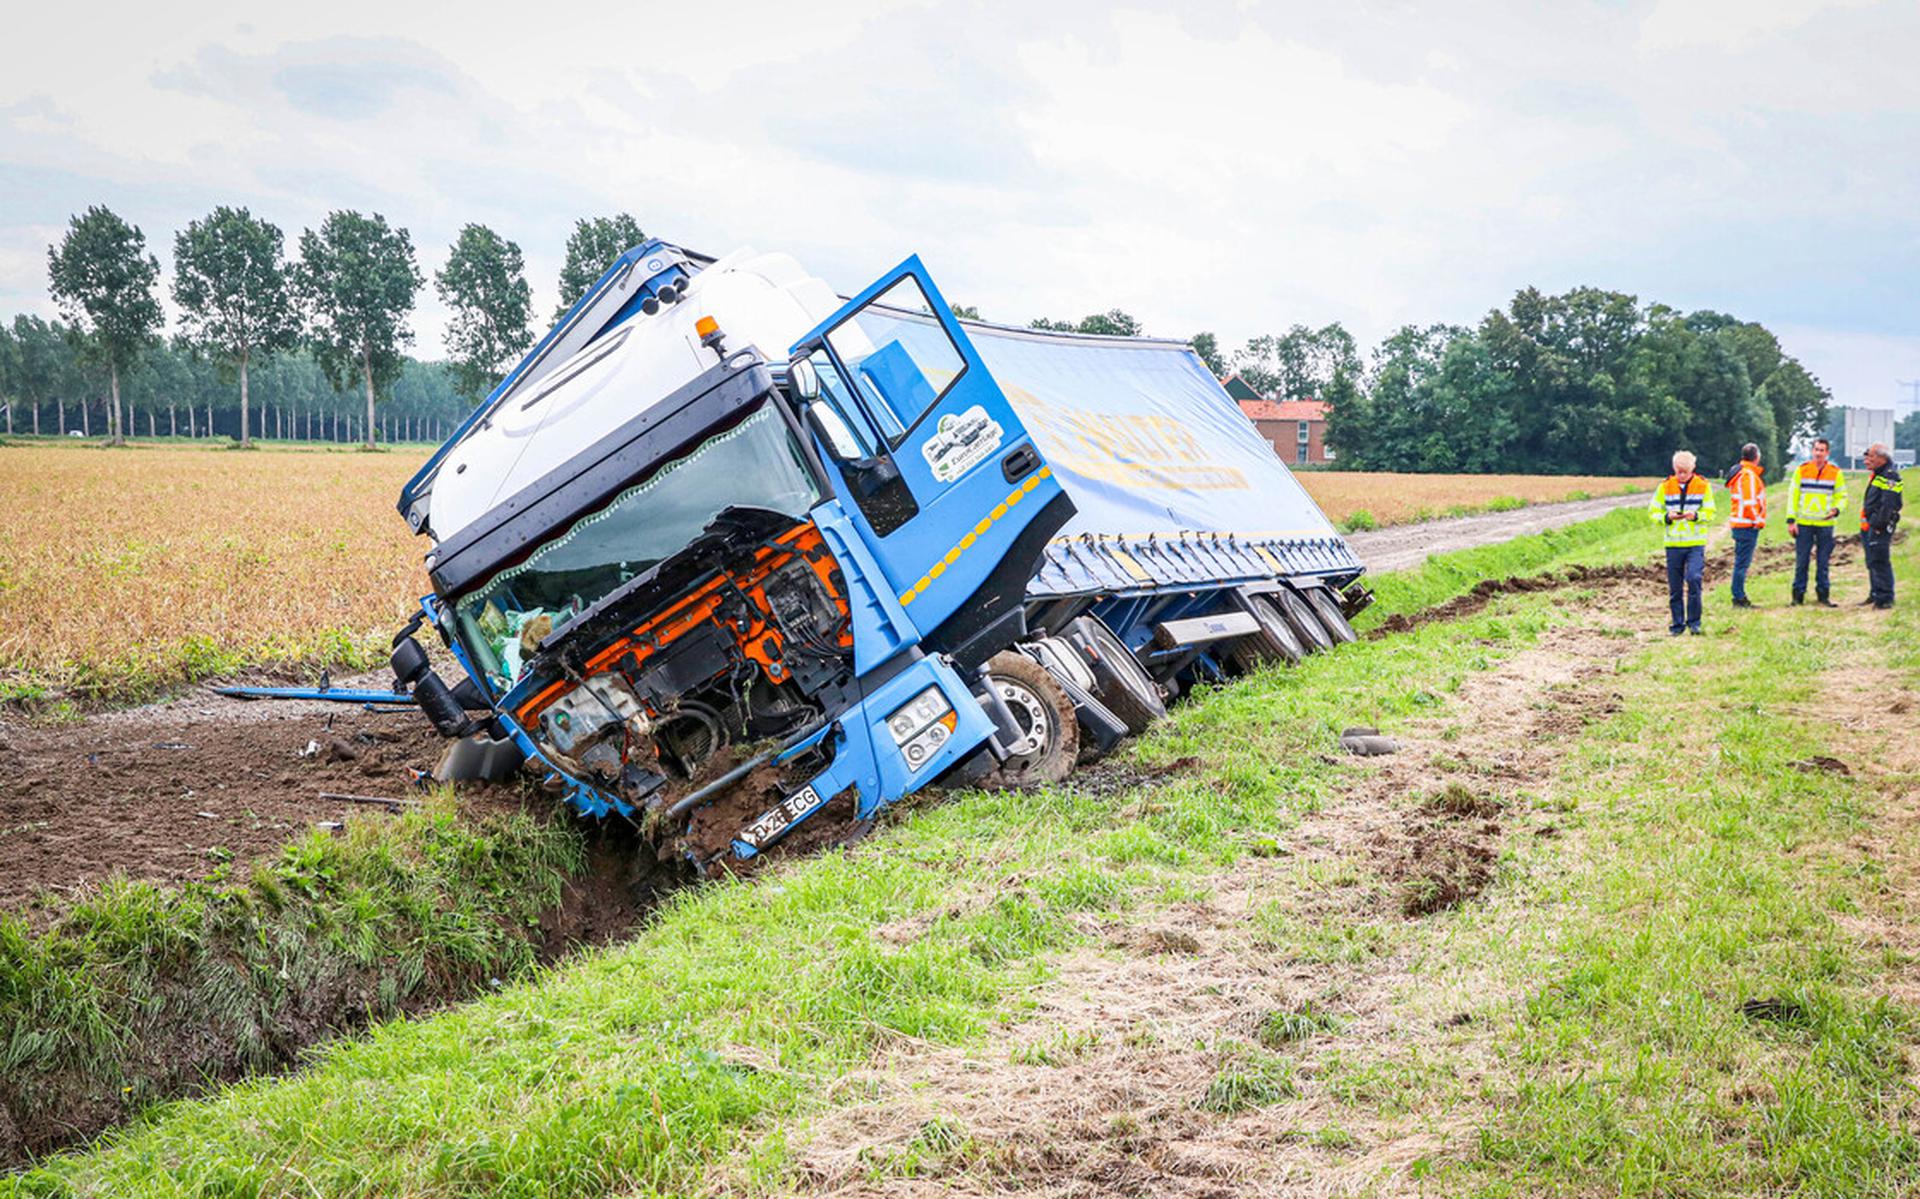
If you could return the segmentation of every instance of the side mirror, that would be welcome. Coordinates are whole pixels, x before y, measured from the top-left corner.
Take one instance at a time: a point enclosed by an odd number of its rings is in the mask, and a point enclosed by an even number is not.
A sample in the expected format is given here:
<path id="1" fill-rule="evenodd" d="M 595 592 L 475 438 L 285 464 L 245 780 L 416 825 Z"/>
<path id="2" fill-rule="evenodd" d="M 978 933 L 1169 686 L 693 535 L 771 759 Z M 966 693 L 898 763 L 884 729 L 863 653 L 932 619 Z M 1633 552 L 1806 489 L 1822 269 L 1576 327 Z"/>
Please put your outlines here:
<path id="1" fill-rule="evenodd" d="M 805 418 L 811 429 L 840 462 L 852 464 L 861 462 L 864 456 L 862 448 L 853 431 L 839 412 L 829 403 L 815 399 L 804 408 Z"/>
<path id="2" fill-rule="evenodd" d="M 788 380 L 791 393 L 799 400 L 805 402 L 817 399 L 820 393 L 820 383 L 818 374 L 812 363 L 807 358 L 797 358 L 788 363 Z"/>

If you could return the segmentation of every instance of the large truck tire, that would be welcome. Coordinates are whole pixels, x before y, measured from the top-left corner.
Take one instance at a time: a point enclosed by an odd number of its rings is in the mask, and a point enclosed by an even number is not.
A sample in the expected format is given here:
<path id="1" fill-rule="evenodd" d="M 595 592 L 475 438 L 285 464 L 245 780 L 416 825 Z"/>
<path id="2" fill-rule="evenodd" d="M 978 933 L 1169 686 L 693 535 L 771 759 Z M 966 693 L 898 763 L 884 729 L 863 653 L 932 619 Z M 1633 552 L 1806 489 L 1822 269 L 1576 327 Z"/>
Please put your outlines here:
<path id="1" fill-rule="evenodd" d="M 1321 622 L 1334 643 L 1351 643 L 1357 639 L 1357 634 L 1340 609 L 1338 601 L 1326 587 L 1316 587 L 1309 590 L 1308 598 Z"/>
<path id="2" fill-rule="evenodd" d="M 1259 625 L 1258 632 L 1234 640 L 1227 648 L 1227 655 L 1239 674 L 1249 673 L 1261 665 L 1271 663 L 1291 665 L 1297 663 L 1306 652 L 1299 639 L 1279 609 L 1265 596 L 1253 596 L 1248 602 L 1248 610 Z"/>
<path id="3" fill-rule="evenodd" d="M 1331 649 L 1333 642 L 1330 634 L 1309 603 L 1300 593 L 1288 587 L 1283 587 L 1271 597 L 1307 653 Z"/>
<path id="4" fill-rule="evenodd" d="M 990 659 L 986 667 L 990 685 L 1012 714 L 1021 736 L 1013 754 L 1000 763 L 986 781 L 987 786 L 1006 789 L 1020 789 L 1061 781 L 1074 769 L 1079 747 L 1078 723 L 1071 698 L 1043 666 L 1018 651 L 1003 651 Z"/>
<path id="5" fill-rule="evenodd" d="M 1167 713 L 1160 688 L 1134 655 L 1100 619 L 1090 615 L 1077 618 L 1066 627 L 1067 640 L 1079 647 L 1095 680 L 1097 697 L 1127 728 L 1129 733 L 1137 736 Z"/>

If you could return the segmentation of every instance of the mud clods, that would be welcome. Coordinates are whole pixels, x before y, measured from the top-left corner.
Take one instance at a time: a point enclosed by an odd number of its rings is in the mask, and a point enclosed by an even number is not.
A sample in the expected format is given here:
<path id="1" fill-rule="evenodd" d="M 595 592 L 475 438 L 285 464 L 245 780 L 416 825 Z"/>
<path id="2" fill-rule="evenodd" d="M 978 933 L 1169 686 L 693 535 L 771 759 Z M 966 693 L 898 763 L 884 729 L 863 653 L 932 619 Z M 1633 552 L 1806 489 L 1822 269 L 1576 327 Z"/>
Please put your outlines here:
<path id="1" fill-rule="evenodd" d="M 1365 635 L 1370 639 L 1411 631 L 1433 622 L 1455 620 L 1481 611 L 1494 599 L 1502 595 L 1538 593 L 1566 588 L 1629 580 L 1666 585 L 1664 566 L 1640 564 L 1599 567 L 1576 566 L 1555 574 L 1483 580 L 1465 594 L 1417 613 L 1392 615 Z"/>
<path id="2" fill-rule="evenodd" d="M 1505 807 L 1499 799 L 1475 792 L 1460 783 L 1453 783 L 1422 801 L 1407 822 L 1403 856 L 1389 873 L 1398 879 L 1400 909 L 1408 917 L 1420 917 L 1458 906 L 1474 898 L 1492 882 L 1501 827 L 1497 818 Z"/>

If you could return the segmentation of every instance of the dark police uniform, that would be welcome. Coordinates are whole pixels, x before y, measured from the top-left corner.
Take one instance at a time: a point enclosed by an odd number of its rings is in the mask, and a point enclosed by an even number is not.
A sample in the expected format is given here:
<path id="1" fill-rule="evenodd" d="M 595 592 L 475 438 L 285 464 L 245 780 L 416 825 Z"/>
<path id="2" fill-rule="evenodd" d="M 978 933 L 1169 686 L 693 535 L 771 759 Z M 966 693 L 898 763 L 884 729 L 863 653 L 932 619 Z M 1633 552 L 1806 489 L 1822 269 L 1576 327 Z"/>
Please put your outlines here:
<path id="1" fill-rule="evenodd" d="M 1870 582 L 1869 603 L 1879 608 L 1890 608 L 1894 602 L 1894 580 L 1890 557 L 1892 539 L 1901 514 L 1903 499 L 1903 484 L 1899 470 L 1890 463 L 1872 472 L 1867 482 L 1861 515 L 1861 539 Z"/>

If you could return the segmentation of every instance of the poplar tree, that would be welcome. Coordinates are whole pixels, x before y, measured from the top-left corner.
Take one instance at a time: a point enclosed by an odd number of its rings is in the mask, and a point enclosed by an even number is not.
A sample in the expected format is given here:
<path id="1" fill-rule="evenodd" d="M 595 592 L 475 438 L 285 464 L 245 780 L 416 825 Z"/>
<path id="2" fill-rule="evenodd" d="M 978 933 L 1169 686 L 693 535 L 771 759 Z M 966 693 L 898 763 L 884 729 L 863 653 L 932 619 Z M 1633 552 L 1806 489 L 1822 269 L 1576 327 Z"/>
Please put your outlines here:
<path id="1" fill-rule="evenodd" d="M 510 362 L 525 351 L 533 340 L 529 326 L 531 291 L 525 277 L 521 248 L 484 225 L 470 224 L 463 228 L 444 267 L 435 275 L 436 291 L 452 312 L 445 343 L 459 393 L 476 402 L 493 388 Z"/>
<path id="2" fill-rule="evenodd" d="M 107 367 L 110 385 L 110 444 L 124 445 L 120 390 L 121 377 L 154 342 L 164 319 L 154 291 L 159 275 L 158 259 L 146 252 L 144 234 L 101 205 L 73 217 L 62 243 L 48 251 L 50 292 L 70 321 L 77 349 L 91 362 Z"/>
<path id="3" fill-rule="evenodd" d="M 417 268 L 408 231 L 390 227 L 382 215 L 366 216 L 351 210 L 331 212 L 318 231 L 304 230 L 300 240 L 301 258 L 294 271 L 294 286 L 309 322 L 309 337 L 318 363 L 336 389 L 346 391 L 358 378 L 366 400 L 365 448 L 374 449 L 376 394 L 396 380 L 405 361 L 400 347 L 413 341 L 406 321 L 423 280 Z"/>
<path id="4" fill-rule="evenodd" d="M 633 215 L 622 213 L 615 216 L 579 219 L 567 243 L 564 263 L 558 282 L 560 302 L 555 317 L 556 323 L 620 255 L 645 241 L 646 237 Z"/>
<path id="5" fill-rule="evenodd" d="M 191 346 L 223 361 L 237 372 L 240 398 L 240 443 L 251 446 L 249 371 L 252 360 L 289 349 L 297 343 L 301 324 L 289 290 L 282 231 L 273 224 L 253 217 L 246 208 L 219 207 L 175 236 L 173 296 L 181 309 L 184 338 Z"/>

